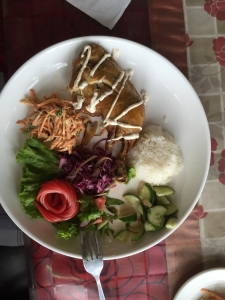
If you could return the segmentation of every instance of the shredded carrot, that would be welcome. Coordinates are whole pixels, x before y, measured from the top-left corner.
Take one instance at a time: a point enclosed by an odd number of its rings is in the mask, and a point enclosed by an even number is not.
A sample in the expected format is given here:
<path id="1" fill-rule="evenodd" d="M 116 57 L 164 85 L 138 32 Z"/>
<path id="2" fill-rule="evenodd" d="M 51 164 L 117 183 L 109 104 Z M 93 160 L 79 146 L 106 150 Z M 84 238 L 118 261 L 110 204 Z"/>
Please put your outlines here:
<path id="1" fill-rule="evenodd" d="M 208 295 L 209 295 L 212 300 L 224 300 L 224 299 L 217 295 L 215 293 L 203 288 L 200 290 L 200 291 Z"/>
<path id="2" fill-rule="evenodd" d="M 79 135 L 85 131 L 85 123 L 90 120 L 79 113 L 75 113 L 73 106 L 69 100 L 65 100 L 58 98 L 54 93 L 48 98 L 46 98 L 42 101 L 38 101 L 34 90 L 32 89 L 30 92 L 30 99 L 28 98 L 21 100 L 21 102 L 32 107 L 31 111 L 28 117 L 22 120 L 17 121 L 17 124 L 24 125 L 20 130 L 24 132 L 30 132 L 30 135 L 39 139 L 46 143 L 48 142 L 49 148 L 60 152 L 63 151 L 67 151 L 71 153 L 74 146 L 79 144 Z"/>

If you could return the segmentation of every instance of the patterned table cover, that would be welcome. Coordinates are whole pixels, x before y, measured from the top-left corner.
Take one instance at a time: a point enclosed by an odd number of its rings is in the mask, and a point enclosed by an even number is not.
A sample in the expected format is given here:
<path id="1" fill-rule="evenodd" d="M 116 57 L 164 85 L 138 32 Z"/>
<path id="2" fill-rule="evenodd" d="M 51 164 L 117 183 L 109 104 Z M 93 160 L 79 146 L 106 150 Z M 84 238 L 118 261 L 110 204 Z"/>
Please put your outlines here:
<path id="1" fill-rule="evenodd" d="M 204 2 L 200 0 L 183 0 L 186 32 L 187 48 L 188 76 L 191 83 L 198 95 L 204 108 L 209 124 L 211 139 L 211 162 L 207 181 L 203 192 L 199 202 L 199 216 L 201 243 L 204 267 L 205 268 L 220 266 L 225 266 L 225 172 L 225 149 L 224 138 L 225 80 L 225 1 L 211 0 L 205 0 Z"/>
<path id="2" fill-rule="evenodd" d="M 54 6 L 52 0 L 1 0 L 2 20 L 0 27 L 0 69 L 5 75 L 6 80 L 29 58 L 41 50 L 62 40 L 80 36 L 97 34 L 117 36 L 133 40 L 152 48 L 161 53 L 176 64 L 173 60 L 177 53 L 183 57 L 177 65 L 184 74 L 188 74 L 188 78 L 199 96 L 205 110 L 209 122 L 212 144 L 212 151 L 211 164 L 207 182 L 199 203 L 186 220 L 173 234 L 164 241 L 148 250 L 127 258 L 109 261 L 105 261 L 104 267 L 101 278 L 106 299 L 132 300 L 138 297 L 142 300 L 153 299 L 162 300 L 172 299 L 178 288 L 190 277 L 205 268 L 224 265 L 224 247 L 225 243 L 224 232 L 225 203 L 223 194 L 225 182 L 224 118 L 225 100 L 224 95 L 225 83 L 224 79 L 225 53 L 225 0 L 169 0 L 132 0 L 122 17 L 111 31 L 75 8 L 63 0 L 54 0 Z M 98 299 L 96 286 L 93 278 L 85 272 L 81 260 L 66 257 L 52 251 L 32 241 L 32 254 L 37 284 L 36 288 L 38 299 L 44 300 L 53 299 L 59 300 L 74 299 Z M 181 30 L 182 26 L 174 22 L 178 14 L 184 18 L 185 24 L 184 28 L 185 32 Z M 161 31 L 161 41 L 155 33 L 159 22 L 161 17 L 161 25 L 166 29 Z M 174 23 L 172 27 L 165 27 L 169 23 Z"/>

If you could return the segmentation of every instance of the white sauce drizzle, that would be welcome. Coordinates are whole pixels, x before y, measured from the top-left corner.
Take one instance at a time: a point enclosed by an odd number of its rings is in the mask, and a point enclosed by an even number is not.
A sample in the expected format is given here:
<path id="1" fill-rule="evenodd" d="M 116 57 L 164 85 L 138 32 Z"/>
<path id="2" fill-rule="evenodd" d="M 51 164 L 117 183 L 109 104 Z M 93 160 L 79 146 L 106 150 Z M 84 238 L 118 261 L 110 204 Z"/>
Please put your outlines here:
<path id="1" fill-rule="evenodd" d="M 119 56 L 120 52 L 121 51 L 117 48 L 113 48 L 112 53 L 112 58 L 115 60 L 117 60 Z"/>
<path id="2" fill-rule="evenodd" d="M 117 125 L 126 128 L 136 128 L 141 130 L 142 128 L 142 127 L 129 124 L 120 122 L 117 120 L 126 114 L 132 109 L 142 104 L 143 102 L 143 100 L 140 101 L 140 102 L 132 104 L 116 117 L 113 119 L 111 119 L 109 118 L 112 111 L 120 95 L 120 94 L 126 83 L 126 82 L 132 74 L 132 70 L 127 70 L 125 73 L 125 75 L 121 88 L 118 93 L 117 96 L 112 104 L 112 105 L 104 121 L 103 122 L 105 127 L 109 125 L 113 125 L 115 126 Z"/>
<path id="3" fill-rule="evenodd" d="M 146 90 L 141 90 L 141 96 L 144 102 L 144 104 L 145 106 L 148 101 L 149 99 L 149 96 Z"/>
<path id="4" fill-rule="evenodd" d="M 105 77 L 105 74 L 99 81 L 99 83 L 102 83 Z"/>
<path id="5" fill-rule="evenodd" d="M 82 105 L 85 99 L 81 96 L 79 94 L 77 97 L 77 102 L 75 103 L 72 102 L 72 104 L 75 110 L 78 110 L 82 108 Z"/>
<path id="6" fill-rule="evenodd" d="M 82 90 L 83 89 L 88 85 L 88 83 L 85 79 L 79 86 L 78 88 Z"/>
<path id="7" fill-rule="evenodd" d="M 129 69 L 126 71 L 128 76 L 129 76 L 129 78 L 130 80 L 134 72 L 133 69 Z"/>
<path id="8" fill-rule="evenodd" d="M 120 136 L 110 139 L 110 141 L 114 141 L 122 139 L 122 138 L 126 140 L 130 140 L 139 138 L 139 134 L 137 133 L 133 133 L 128 135 L 122 136 Z"/>
<path id="9" fill-rule="evenodd" d="M 93 77 L 95 72 L 97 69 L 105 59 L 111 56 L 111 54 L 105 54 L 98 62 L 93 68 L 90 73 L 90 76 Z"/>
<path id="10" fill-rule="evenodd" d="M 135 126 L 130 124 L 119 122 L 118 119 L 125 115 L 132 109 L 144 103 L 146 103 L 149 97 L 146 91 L 141 91 L 142 100 L 129 106 L 121 113 L 116 117 L 114 119 L 110 119 L 110 115 L 128 79 L 130 79 L 133 74 L 133 70 L 130 69 L 126 71 L 122 71 L 119 77 L 113 85 L 111 90 L 106 91 L 98 97 L 98 93 L 99 92 L 95 91 L 89 103 L 86 107 L 87 111 L 93 114 L 96 110 L 96 105 L 103 100 L 108 96 L 113 93 L 114 89 L 117 87 L 118 83 L 122 81 L 122 85 L 117 95 L 110 108 L 104 121 L 103 120 L 104 127 L 111 125 L 120 126 L 126 128 L 136 128 L 141 130 L 143 128 L 140 126 Z M 75 81 L 73 86 L 72 91 L 77 88 L 84 70 L 86 67 L 91 55 L 91 48 L 88 44 L 84 49 L 80 57 L 83 58 L 86 51 L 88 51 L 86 58 L 81 68 Z M 133 133 L 128 135 L 117 137 L 110 140 L 118 140 L 122 138 L 126 140 L 137 139 L 140 135 L 137 133 Z M 93 68 L 90 73 L 90 76 L 94 76 L 94 74 L 97 69 L 106 58 L 111 56 L 111 54 L 105 54 L 100 60 Z M 81 96 L 77 96 L 77 103 L 73 104 L 75 109 L 80 109 L 85 99 Z M 112 51 L 112 55 L 113 59 L 117 59 L 119 55 L 119 49 L 115 48 Z M 88 81 L 84 81 L 80 84 L 79 89 L 83 89 L 88 85 Z M 105 75 L 98 81 L 102 82 L 105 76 Z"/>
<path id="11" fill-rule="evenodd" d="M 124 75 L 124 71 L 122 71 L 119 77 L 115 82 L 112 87 L 112 89 L 104 92 L 101 96 L 97 98 L 94 92 L 94 96 L 91 99 L 90 103 L 86 106 L 86 110 L 90 112 L 90 113 L 94 113 L 96 110 L 96 105 L 103 100 L 108 96 L 113 93 L 114 90 L 118 84 L 122 79 Z"/>
<path id="12" fill-rule="evenodd" d="M 104 124 L 105 127 L 109 125 L 120 126 L 120 127 L 129 128 L 133 128 L 140 129 L 141 131 L 142 127 L 133 125 L 127 123 L 123 123 L 118 121 L 114 119 L 107 119 L 105 123 Z"/>
<path id="13" fill-rule="evenodd" d="M 129 106 L 120 114 L 113 120 L 117 120 L 119 119 L 126 114 L 131 110 L 136 107 L 137 107 L 142 104 L 143 104 L 143 100 L 140 101 Z"/>
<path id="14" fill-rule="evenodd" d="M 108 117 L 109 118 L 112 111 L 119 97 L 121 92 L 125 85 L 125 84 L 129 77 L 127 74 L 127 70 L 126 72 L 122 71 L 120 75 L 121 77 L 122 72 L 124 72 L 123 75 L 122 79 L 124 77 L 121 88 L 120 89 L 114 101 L 111 106 L 110 110 L 109 110 L 105 119 L 103 122 L 103 123 L 107 122 Z M 125 78 L 124 76 L 125 73 Z"/>
<path id="15" fill-rule="evenodd" d="M 85 46 L 85 47 L 81 55 L 81 58 L 83 58 L 86 51 L 88 51 L 86 58 L 82 66 L 74 83 L 74 85 L 72 89 L 72 90 L 77 88 L 82 75 L 84 70 L 86 67 L 88 62 L 91 55 L 91 49 L 90 45 L 89 45 Z"/>
<path id="16" fill-rule="evenodd" d="M 103 100 L 108 96 L 113 93 L 113 90 L 107 90 L 109 91 L 105 91 L 100 97 L 98 97 L 98 93 L 95 91 L 93 96 L 90 101 L 90 103 L 86 106 L 86 110 L 90 112 L 90 113 L 94 113 L 96 110 L 96 105 Z"/>
<path id="17" fill-rule="evenodd" d="M 119 76 L 119 77 L 112 86 L 113 91 L 117 86 L 119 82 L 123 79 L 125 73 L 126 72 L 122 71 Z"/>

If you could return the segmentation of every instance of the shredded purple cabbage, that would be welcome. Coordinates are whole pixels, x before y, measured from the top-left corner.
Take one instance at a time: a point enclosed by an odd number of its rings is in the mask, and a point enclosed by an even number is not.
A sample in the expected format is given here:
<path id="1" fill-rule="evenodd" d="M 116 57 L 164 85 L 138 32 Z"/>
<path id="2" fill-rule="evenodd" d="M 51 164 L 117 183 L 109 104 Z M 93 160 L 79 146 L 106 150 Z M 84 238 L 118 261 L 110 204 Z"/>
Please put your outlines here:
<path id="1" fill-rule="evenodd" d="M 62 169 L 63 171 L 60 178 L 70 181 L 78 194 L 95 195 L 104 193 L 107 190 L 112 187 L 113 181 L 112 166 L 114 161 L 114 157 L 96 144 L 93 149 L 93 152 L 85 148 L 76 147 L 70 155 L 68 152 L 64 152 L 59 155 L 60 160 L 59 163 L 59 169 Z"/>

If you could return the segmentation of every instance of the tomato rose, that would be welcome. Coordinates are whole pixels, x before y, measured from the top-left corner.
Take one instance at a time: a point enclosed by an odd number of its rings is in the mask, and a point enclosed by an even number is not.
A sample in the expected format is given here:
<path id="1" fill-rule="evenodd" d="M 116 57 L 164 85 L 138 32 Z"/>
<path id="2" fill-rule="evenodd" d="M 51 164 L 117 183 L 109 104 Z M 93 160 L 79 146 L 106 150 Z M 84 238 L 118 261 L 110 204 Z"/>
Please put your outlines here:
<path id="1" fill-rule="evenodd" d="M 224 37 L 220 37 L 218 38 L 213 40 L 213 50 L 215 51 L 216 59 L 219 63 L 221 66 L 225 66 L 225 39 Z"/>
<path id="2" fill-rule="evenodd" d="M 205 11 L 212 16 L 215 17 L 220 21 L 225 20 L 225 0 L 205 0 L 206 2 L 204 6 Z"/>
<path id="3" fill-rule="evenodd" d="M 64 221 L 73 218 L 78 212 L 79 208 L 79 204 L 77 201 L 76 193 L 74 189 L 71 184 L 63 180 L 55 179 L 44 183 L 41 186 L 41 188 L 36 198 L 35 204 L 37 208 L 45 219 L 52 223 Z"/>

